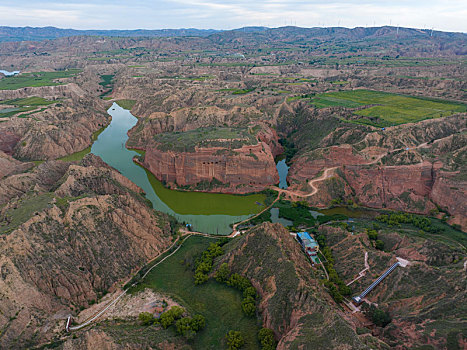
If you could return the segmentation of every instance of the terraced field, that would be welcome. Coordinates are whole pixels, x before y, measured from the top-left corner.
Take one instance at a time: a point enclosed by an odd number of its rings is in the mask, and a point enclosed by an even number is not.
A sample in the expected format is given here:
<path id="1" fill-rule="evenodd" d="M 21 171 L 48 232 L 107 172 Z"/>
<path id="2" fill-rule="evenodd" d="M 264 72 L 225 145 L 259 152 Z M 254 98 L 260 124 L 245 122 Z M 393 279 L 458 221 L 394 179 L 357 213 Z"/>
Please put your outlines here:
<path id="1" fill-rule="evenodd" d="M 62 83 L 56 81 L 56 79 L 67 78 L 72 77 L 79 73 L 82 70 L 76 69 L 69 69 L 65 71 L 42 72 L 38 72 L 24 73 L 10 77 L 5 78 L 0 80 L 0 90 L 14 90 L 26 87 L 33 87 L 48 86 L 61 85 Z"/>
<path id="2" fill-rule="evenodd" d="M 311 101 L 316 107 L 321 108 L 337 106 L 351 108 L 360 108 L 365 106 L 369 106 L 353 112 L 355 115 L 363 117 L 356 120 L 358 123 L 371 125 L 381 127 L 416 122 L 422 120 L 448 116 L 457 113 L 467 111 L 467 105 L 455 102 L 414 97 L 369 90 L 354 90 L 325 93 L 316 95 Z"/>
<path id="3" fill-rule="evenodd" d="M 0 118 L 4 118 L 13 116 L 19 113 L 31 111 L 36 109 L 40 106 L 45 106 L 58 102 L 45 99 L 40 97 L 32 96 L 33 97 L 14 99 L 10 100 L 0 101 L 0 105 L 15 106 L 12 108 L 0 109 Z"/>

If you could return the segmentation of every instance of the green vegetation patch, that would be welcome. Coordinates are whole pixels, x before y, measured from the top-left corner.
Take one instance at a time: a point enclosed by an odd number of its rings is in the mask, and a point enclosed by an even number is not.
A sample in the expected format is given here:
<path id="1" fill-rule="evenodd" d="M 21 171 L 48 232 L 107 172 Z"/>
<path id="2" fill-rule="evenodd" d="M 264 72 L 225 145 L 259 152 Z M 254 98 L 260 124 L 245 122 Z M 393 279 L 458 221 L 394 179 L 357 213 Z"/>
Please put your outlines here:
<path id="1" fill-rule="evenodd" d="M 49 86 L 60 85 L 63 84 L 55 81 L 56 79 L 67 78 L 72 77 L 82 71 L 78 69 L 69 69 L 64 71 L 42 72 L 23 73 L 10 77 L 6 77 L 0 80 L 0 90 L 14 90 L 26 87 L 32 87 Z"/>
<path id="2" fill-rule="evenodd" d="M 158 134 L 154 136 L 154 140 L 158 143 L 158 149 L 162 151 L 190 152 L 194 152 L 196 147 L 223 147 L 231 149 L 235 149 L 240 148 L 244 145 L 252 145 L 257 143 L 256 137 L 249 132 L 249 129 L 243 128 L 221 128 L 209 127 L 207 128 L 201 128 L 185 132 L 173 132 Z"/>
<path id="3" fill-rule="evenodd" d="M 204 284 L 196 286 L 193 282 L 193 272 L 191 267 L 197 258 L 214 241 L 208 238 L 193 236 L 188 238 L 180 249 L 172 256 L 152 270 L 141 284 L 130 290 L 130 294 L 148 288 L 170 295 L 181 303 L 192 314 L 200 314 L 206 318 L 206 328 L 199 332 L 193 340 L 193 347 L 199 349 L 216 349 L 223 348 L 225 334 L 232 329 L 240 331 L 245 339 L 245 349 L 259 349 L 257 335 L 259 328 L 256 319 L 246 316 L 242 310 L 242 293 L 225 285 L 211 280 Z"/>
<path id="4" fill-rule="evenodd" d="M 53 101 L 45 99 L 45 98 L 34 96 L 26 98 L 11 99 L 13 100 L 0 101 L 0 104 L 7 105 L 12 105 L 20 107 L 33 106 L 43 106 L 55 103 L 58 101 Z"/>
<path id="5" fill-rule="evenodd" d="M 10 117 L 20 113 L 22 113 L 35 110 L 38 106 L 45 106 L 58 102 L 45 99 L 40 97 L 32 96 L 33 97 L 13 99 L 11 100 L 0 101 L 0 105 L 11 105 L 16 107 L 12 108 L 0 109 L 0 118 Z M 22 115 L 21 117 L 27 116 L 31 114 L 39 112 L 38 110 L 34 112 Z M 39 111 L 46 110 L 44 108 Z"/>
<path id="6" fill-rule="evenodd" d="M 317 107 L 320 108 L 336 106 L 351 108 L 356 108 L 371 105 L 372 106 L 355 111 L 354 114 L 365 118 L 357 119 L 357 123 L 371 125 L 379 127 L 415 122 L 422 120 L 448 116 L 453 114 L 467 111 L 467 106 L 463 103 L 407 96 L 375 91 L 365 90 L 353 90 L 349 91 L 331 92 L 316 95 L 311 102 Z"/>
<path id="7" fill-rule="evenodd" d="M 119 100 L 115 101 L 118 105 L 124 109 L 131 110 L 136 103 L 136 100 L 128 99 L 121 99 L 123 100 Z"/>
<path id="8" fill-rule="evenodd" d="M 14 230 L 31 218 L 35 213 L 40 212 L 46 208 L 50 203 L 52 201 L 53 195 L 52 193 L 45 193 L 43 194 L 30 196 L 29 198 L 22 199 L 11 208 L 6 211 L 5 215 L 1 218 L 0 225 L 0 234 L 8 233 Z"/>

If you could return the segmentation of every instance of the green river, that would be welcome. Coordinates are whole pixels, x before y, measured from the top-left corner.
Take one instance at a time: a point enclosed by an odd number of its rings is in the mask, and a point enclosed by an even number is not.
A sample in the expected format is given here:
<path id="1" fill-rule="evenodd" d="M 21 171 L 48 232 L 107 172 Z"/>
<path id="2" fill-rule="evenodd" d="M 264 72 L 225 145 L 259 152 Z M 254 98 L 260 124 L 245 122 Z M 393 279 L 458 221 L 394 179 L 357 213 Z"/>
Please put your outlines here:
<path id="1" fill-rule="evenodd" d="M 144 190 L 148 199 L 152 202 L 154 209 L 175 216 L 179 221 L 191 224 L 193 230 L 213 234 L 225 235 L 231 232 L 231 224 L 245 219 L 263 209 L 265 196 L 261 194 L 248 195 L 248 196 L 169 190 L 147 170 L 133 162 L 133 157 L 139 155 L 136 151 L 127 149 L 125 145 L 128 138 L 127 132 L 137 123 L 137 119 L 128 111 L 114 103 L 107 112 L 113 117 L 110 125 L 100 134 L 92 146 L 91 153 L 101 157 L 106 163 L 119 171 L 125 176 Z"/>

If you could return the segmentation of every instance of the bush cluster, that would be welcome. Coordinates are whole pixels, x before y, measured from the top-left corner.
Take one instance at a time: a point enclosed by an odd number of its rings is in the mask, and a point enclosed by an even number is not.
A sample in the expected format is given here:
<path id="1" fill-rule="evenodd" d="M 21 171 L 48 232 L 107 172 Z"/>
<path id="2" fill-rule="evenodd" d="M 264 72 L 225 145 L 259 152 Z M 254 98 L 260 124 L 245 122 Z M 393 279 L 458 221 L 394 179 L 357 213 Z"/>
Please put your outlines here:
<path id="1" fill-rule="evenodd" d="M 182 308 L 177 306 L 173 306 L 172 308 L 165 312 L 161 314 L 160 319 L 159 317 L 159 322 L 163 328 L 167 328 L 172 325 L 173 325 L 176 320 L 180 318 L 184 314 L 185 310 Z"/>
<path id="2" fill-rule="evenodd" d="M 330 249 L 326 244 L 326 238 L 322 235 L 317 235 L 317 241 L 320 247 L 320 250 L 326 259 L 324 263 L 329 275 L 329 280 L 324 281 L 324 285 L 328 288 L 330 294 L 335 301 L 339 303 L 343 301 L 343 296 L 349 296 L 352 292 L 350 287 L 345 284 L 338 274 L 334 267 L 334 259 L 332 253 Z"/>
<path id="3" fill-rule="evenodd" d="M 385 249 L 384 248 L 384 243 L 383 241 L 378 239 L 378 232 L 374 229 L 370 229 L 372 230 L 367 230 L 367 234 L 370 240 L 374 241 L 375 243 L 374 245 L 376 249 L 381 250 Z"/>
<path id="4" fill-rule="evenodd" d="M 201 331 L 206 326 L 205 318 L 201 315 L 195 315 L 193 318 L 189 317 L 184 317 L 176 321 L 175 325 L 177 330 L 177 333 L 182 335 L 187 339 L 191 339 L 195 336 L 197 332 Z"/>
<path id="5" fill-rule="evenodd" d="M 372 304 L 364 303 L 362 306 L 362 310 L 366 316 L 370 318 L 375 325 L 382 327 L 384 327 L 392 321 L 391 317 L 389 313 L 379 308 Z"/>
<path id="6" fill-rule="evenodd" d="M 209 278 L 208 275 L 211 271 L 213 266 L 213 262 L 216 257 L 221 256 L 224 252 L 219 243 L 216 243 L 211 243 L 208 248 L 208 249 L 204 251 L 199 259 L 198 258 L 195 264 L 195 268 L 194 281 L 196 285 L 202 284 L 208 281 Z"/>
<path id="7" fill-rule="evenodd" d="M 272 330 L 268 328 L 262 328 L 259 332 L 258 334 L 258 338 L 260 342 L 262 350 L 272 350 L 276 349 L 277 343 L 275 339 L 273 330 Z"/>
<path id="8" fill-rule="evenodd" d="M 395 213 L 387 215 L 381 215 L 376 218 L 378 221 L 383 222 L 391 226 L 400 226 L 402 223 L 407 224 L 411 224 L 420 229 L 426 232 L 435 233 L 439 233 L 445 230 L 440 227 L 436 227 L 432 225 L 432 221 L 428 218 L 406 213 L 399 212 L 401 213 Z"/>

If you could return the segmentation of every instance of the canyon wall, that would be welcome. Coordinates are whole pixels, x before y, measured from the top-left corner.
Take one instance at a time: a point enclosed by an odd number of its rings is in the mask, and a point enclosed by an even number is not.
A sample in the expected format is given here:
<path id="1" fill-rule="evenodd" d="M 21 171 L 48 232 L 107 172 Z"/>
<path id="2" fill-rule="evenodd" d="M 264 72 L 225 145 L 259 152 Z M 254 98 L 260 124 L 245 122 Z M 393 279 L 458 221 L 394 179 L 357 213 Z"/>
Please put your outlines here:
<path id="1" fill-rule="evenodd" d="M 193 152 L 178 153 L 170 151 L 161 151 L 155 147 L 147 147 L 143 165 L 161 181 L 180 186 L 194 186 L 201 182 L 210 182 L 214 179 L 222 183 L 217 185 L 212 190 L 217 192 L 243 193 L 262 190 L 269 186 L 279 182 L 279 178 L 271 149 L 266 143 L 261 142 L 256 145 L 246 146 L 232 150 L 220 147 L 200 148 Z"/>
<path id="2" fill-rule="evenodd" d="M 79 311 L 80 307 L 86 307 L 136 270 L 168 247 L 172 239 L 172 232 L 167 217 L 148 206 L 146 200 L 134 191 L 140 191 L 134 184 L 93 156 L 87 156 L 80 165 L 71 165 L 61 162 L 55 162 L 68 166 L 59 168 L 45 164 L 31 173 L 35 180 L 20 198 L 12 199 L 0 210 L 1 243 L 0 248 L 0 330 L 0 348 L 29 348 L 31 344 L 39 344 L 49 340 L 63 329 L 67 315 Z M 56 178 L 53 184 L 41 183 L 41 178 Z M 14 175 L 20 186 L 24 185 L 19 176 Z M 64 174 L 60 180 L 56 180 L 58 173 Z M 22 215 L 22 222 L 17 222 L 18 215 Z M 37 202 L 43 202 L 42 208 L 37 207 Z M 0 180 L 0 185 L 9 179 Z M 47 177 L 48 169 L 53 172 Z"/>

